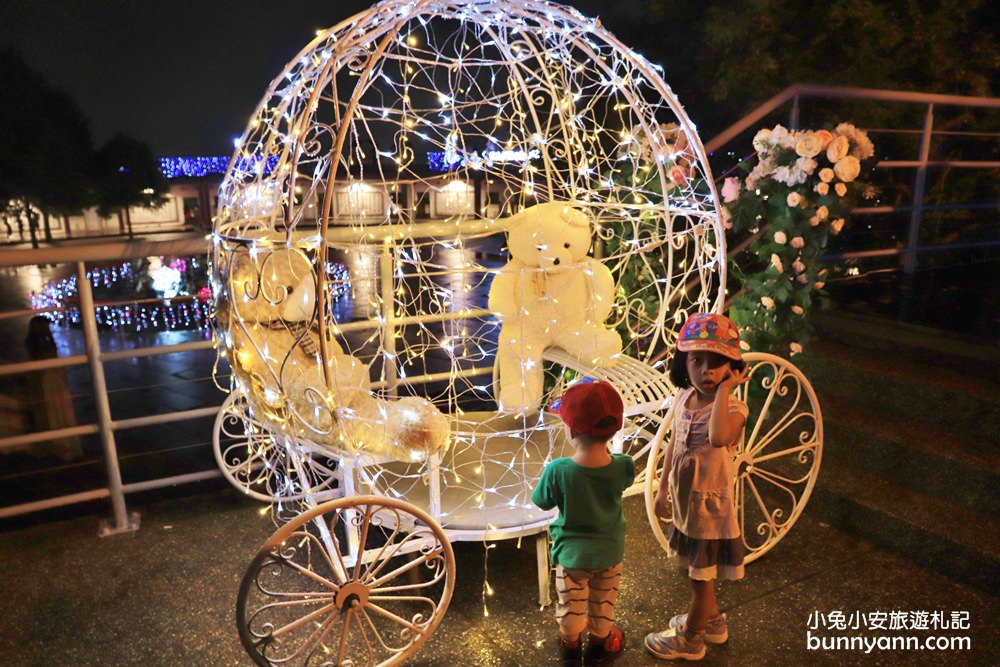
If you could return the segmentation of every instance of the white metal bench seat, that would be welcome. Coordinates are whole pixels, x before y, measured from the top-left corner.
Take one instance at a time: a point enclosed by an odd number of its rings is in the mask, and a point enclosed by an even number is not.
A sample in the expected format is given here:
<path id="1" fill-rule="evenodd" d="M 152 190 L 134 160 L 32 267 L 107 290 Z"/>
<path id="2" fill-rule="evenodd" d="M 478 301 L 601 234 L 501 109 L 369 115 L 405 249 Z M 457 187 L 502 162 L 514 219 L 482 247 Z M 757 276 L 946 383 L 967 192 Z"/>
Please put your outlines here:
<path id="1" fill-rule="evenodd" d="M 667 375 L 656 368 L 626 355 L 620 355 L 613 366 L 600 368 L 588 368 L 586 364 L 559 348 L 549 348 L 543 355 L 544 359 L 578 371 L 596 379 L 607 381 L 615 387 L 623 398 L 625 417 L 646 416 L 668 408 L 676 391 L 669 382 Z"/>

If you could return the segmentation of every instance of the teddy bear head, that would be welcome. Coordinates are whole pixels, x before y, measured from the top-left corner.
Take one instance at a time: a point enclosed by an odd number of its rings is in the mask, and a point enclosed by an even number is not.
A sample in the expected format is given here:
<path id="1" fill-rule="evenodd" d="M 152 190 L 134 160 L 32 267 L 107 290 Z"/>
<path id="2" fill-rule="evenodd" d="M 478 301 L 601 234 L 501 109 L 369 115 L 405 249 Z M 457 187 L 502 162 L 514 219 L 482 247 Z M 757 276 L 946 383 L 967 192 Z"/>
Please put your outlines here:
<path id="1" fill-rule="evenodd" d="M 582 211 L 565 202 L 550 202 L 532 206 L 502 222 L 509 229 L 508 244 L 511 256 L 529 266 L 536 266 L 549 271 L 558 271 L 571 267 L 585 258 L 590 250 L 592 240 L 590 220 Z"/>
<path id="2" fill-rule="evenodd" d="M 231 280 L 234 306 L 244 322 L 256 322 L 267 324 L 279 320 L 289 323 L 308 322 L 312 319 L 316 303 L 316 276 L 312 263 L 301 250 L 285 247 L 240 253 L 234 256 Z"/>

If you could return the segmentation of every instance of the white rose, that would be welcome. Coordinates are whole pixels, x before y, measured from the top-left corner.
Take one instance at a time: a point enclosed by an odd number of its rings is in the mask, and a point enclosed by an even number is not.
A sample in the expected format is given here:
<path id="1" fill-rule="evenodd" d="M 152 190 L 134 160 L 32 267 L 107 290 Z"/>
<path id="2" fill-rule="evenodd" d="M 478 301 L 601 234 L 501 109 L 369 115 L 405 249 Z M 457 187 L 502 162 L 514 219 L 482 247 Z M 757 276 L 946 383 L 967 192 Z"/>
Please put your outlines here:
<path id="1" fill-rule="evenodd" d="M 829 213 L 829 209 L 825 206 L 820 206 L 816 211 L 815 217 L 820 221 L 824 220 L 828 217 Z"/>
<path id="2" fill-rule="evenodd" d="M 829 161 L 835 164 L 848 155 L 850 147 L 849 139 L 845 136 L 841 135 L 835 137 L 828 145 L 826 154 Z"/>
<path id="3" fill-rule="evenodd" d="M 760 299 L 761 304 L 767 309 L 771 309 L 776 305 L 773 299 L 767 296 L 762 296 Z"/>
<path id="4" fill-rule="evenodd" d="M 775 243 L 782 245 L 787 242 L 787 238 L 786 234 L 782 231 L 778 231 L 773 235 L 773 239 Z"/>
<path id="5" fill-rule="evenodd" d="M 829 168 L 824 168 L 819 172 L 819 176 L 821 180 L 825 183 L 829 183 L 834 179 L 835 175 L 834 171 Z"/>
<path id="6" fill-rule="evenodd" d="M 789 345 L 790 354 L 795 355 L 801 353 L 803 350 L 802 346 L 796 342 L 791 342 Z"/>
<path id="7" fill-rule="evenodd" d="M 796 162 L 796 167 L 807 175 L 812 174 L 816 167 L 818 166 L 816 161 L 808 157 L 800 157 Z"/>
<path id="8" fill-rule="evenodd" d="M 834 165 L 834 173 L 840 180 L 846 183 L 855 180 L 860 173 L 860 163 L 858 159 L 852 156 L 846 156 Z"/>
<path id="9" fill-rule="evenodd" d="M 780 258 L 776 253 L 772 253 L 770 260 L 771 265 L 777 269 L 779 273 L 783 273 L 784 269 L 783 270 L 783 265 Z"/>
<path id="10" fill-rule="evenodd" d="M 796 142 L 794 149 L 797 155 L 804 158 L 810 158 L 814 157 L 820 153 L 822 149 L 822 138 L 811 132 L 805 132 L 801 134 Z"/>
<path id="11" fill-rule="evenodd" d="M 814 189 L 816 193 L 822 196 L 827 195 L 829 191 L 829 187 L 828 183 L 821 182 L 816 185 Z"/>
<path id="12" fill-rule="evenodd" d="M 847 191 L 847 187 L 845 183 L 838 182 L 834 187 L 836 194 L 840 197 L 846 196 Z"/>
<path id="13" fill-rule="evenodd" d="M 765 152 L 769 147 L 770 142 L 769 140 L 772 130 L 764 128 L 764 129 L 759 130 L 753 139 L 752 144 L 754 148 L 757 152 Z"/>
<path id="14" fill-rule="evenodd" d="M 799 236 L 795 236 L 797 237 L 792 238 L 790 244 L 794 248 L 799 249 L 803 248 L 805 243 L 803 237 Z"/>
<path id="15" fill-rule="evenodd" d="M 795 136 L 781 125 L 776 125 L 774 129 L 771 132 L 768 139 L 771 144 L 778 145 L 785 148 L 792 149 L 795 144 Z"/>
<path id="16" fill-rule="evenodd" d="M 834 220 L 831 224 L 831 228 L 834 234 L 839 234 L 845 224 L 845 220 L 842 218 Z"/>
<path id="17" fill-rule="evenodd" d="M 798 315 L 802 315 L 804 313 L 804 309 L 801 307 L 797 305 L 792 305 L 791 309 L 794 313 Z"/>
<path id="18" fill-rule="evenodd" d="M 786 198 L 786 204 L 790 207 L 794 208 L 799 206 L 802 202 L 802 198 L 800 194 L 793 191 L 788 194 Z"/>

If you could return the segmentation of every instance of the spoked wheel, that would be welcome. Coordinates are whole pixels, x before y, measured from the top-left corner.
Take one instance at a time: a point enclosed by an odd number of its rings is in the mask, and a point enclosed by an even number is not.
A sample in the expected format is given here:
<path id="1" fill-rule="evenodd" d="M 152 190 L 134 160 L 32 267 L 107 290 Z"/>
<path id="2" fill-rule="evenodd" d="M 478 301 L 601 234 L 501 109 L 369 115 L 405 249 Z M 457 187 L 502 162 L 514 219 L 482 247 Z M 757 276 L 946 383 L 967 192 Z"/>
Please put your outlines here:
<path id="1" fill-rule="evenodd" d="M 749 412 L 744 441 L 736 451 L 736 478 L 734 496 L 737 514 L 746 551 L 745 562 L 751 562 L 769 551 L 791 528 L 801 513 L 813 489 L 820 466 L 823 440 L 822 414 L 811 384 L 795 366 L 783 358 L 763 353 L 748 353 L 744 357 L 748 364 L 750 381 L 736 389 L 737 396 L 748 404 Z M 659 485 L 671 418 L 662 427 L 647 462 L 645 493 L 647 512 L 654 533 L 663 548 L 667 549 L 666 529 L 669 521 L 658 519 L 653 512 L 653 502 Z"/>
<path id="2" fill-rule="evenodd" d="M 257 665 L 352 665 L 399 665 L 416 652 L 441 623 L 454 589 L 455 565 L 452 547 L 438 524 L 425 512 L 403 501 L 378 496 L 354 496 L 318 505 L 281 527 L 263 546 L 243 578 L 237 604 L 237 619 L 242 644 Z M 361 545 L 357 557 L 352 556 L 352 545 Z"/>
<path id="3" fill-rule="evenodd" d="M 247 495 L 264 502 L 301 500 L 306 494 L 315 494 L 336 488 L 338 476 L 335 459 L 327 457 L 305 448 L 284 436 L 275 434 L 265 425 L 253 418 L 246 399 L 234 392 L 224 402 L 216 418 L 213 433 L 213 449 L 217 463 L 225 478 L 237 489 Z"/>

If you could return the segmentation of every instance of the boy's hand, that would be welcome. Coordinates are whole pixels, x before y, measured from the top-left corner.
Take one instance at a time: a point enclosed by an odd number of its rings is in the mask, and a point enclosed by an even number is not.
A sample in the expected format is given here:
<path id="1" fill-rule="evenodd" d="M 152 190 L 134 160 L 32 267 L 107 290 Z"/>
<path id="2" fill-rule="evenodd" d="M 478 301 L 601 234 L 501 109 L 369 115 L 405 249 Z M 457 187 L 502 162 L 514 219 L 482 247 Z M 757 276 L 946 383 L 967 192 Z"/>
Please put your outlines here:
<path id="1" fill-rule="evenodd" d="M 736 387 L 749 381 L 748 372 L 749 374 L 749 366 L 745 366 L 741 371 L 737 372 L 730 368 L 727 376 L 719 383 L 719 388 L 728 392 Z"/>
<path id="2" fill-rule="evenodd" d="M 668 493 L 662 490 L 657 493 L 654 503 L 654 513 L 658 518 L 665 519 L 672 519 L 672 504 Z"/>

